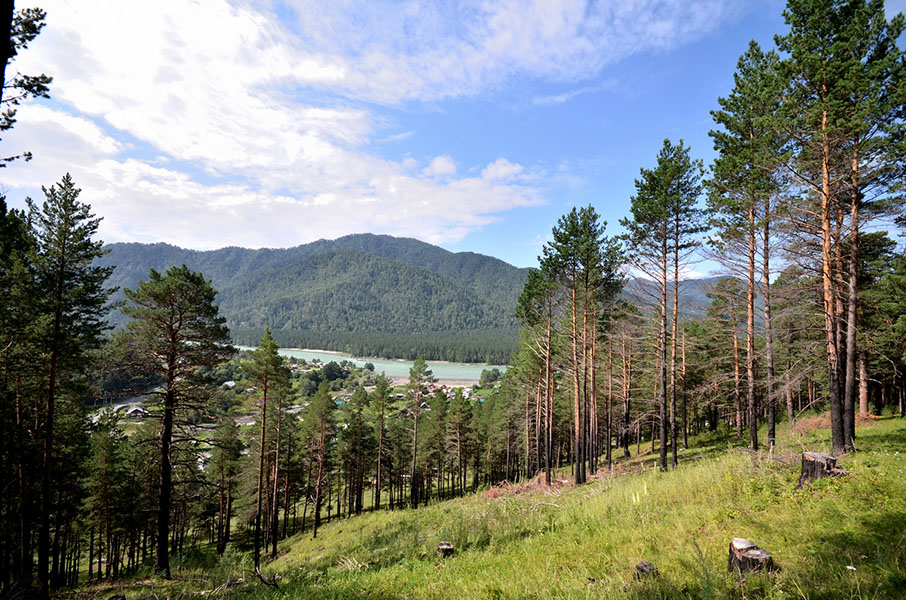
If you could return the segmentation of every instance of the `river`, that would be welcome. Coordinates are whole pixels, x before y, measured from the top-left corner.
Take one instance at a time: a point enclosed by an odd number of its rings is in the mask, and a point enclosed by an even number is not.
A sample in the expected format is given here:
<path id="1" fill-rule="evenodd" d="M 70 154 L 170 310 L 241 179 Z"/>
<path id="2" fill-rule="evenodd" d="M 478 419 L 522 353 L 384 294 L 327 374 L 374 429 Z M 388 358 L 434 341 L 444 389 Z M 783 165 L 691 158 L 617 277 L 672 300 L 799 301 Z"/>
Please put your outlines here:
<path id="1" fill-rule="evenodd" d="M 376 373 L 384 373 L 391 378 L 408 378 L 410 369 L 413 365 L 412 361 L 369 358 L 358 358 L 344 353 L 316 350 L 294 349 L 286 349 L 280 348 L 279 353 L 284 356 L 302 358 L 308 361 L 315 359 L 325 362 L 348 360 L 360 367 L 369 362 L 374 365 Z M 439 380 L 451 380 L 478 383 L 482 370 L 486 369 L 497 368 L 503 373 L 508 367 L 497 365 L 454 363 L 442 361 L 427 361 L 428 368 L 432 370 L 434 377 Z M 247 350 L 253 348 L 237 346 L 241 349 Z"/>

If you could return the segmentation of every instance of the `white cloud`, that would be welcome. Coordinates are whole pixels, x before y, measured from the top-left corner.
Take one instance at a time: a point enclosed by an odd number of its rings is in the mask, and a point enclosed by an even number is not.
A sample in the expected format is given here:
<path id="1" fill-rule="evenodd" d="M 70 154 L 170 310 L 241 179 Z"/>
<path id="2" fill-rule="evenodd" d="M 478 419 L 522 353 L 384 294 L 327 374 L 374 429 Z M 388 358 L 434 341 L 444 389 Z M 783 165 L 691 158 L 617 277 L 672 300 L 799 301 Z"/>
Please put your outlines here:
<path id="1" fill-rule="evenodd" d="M 500 158 L 485 167 L 482 171 L 482 178 L 489 180 L 506 180 L 511 179 L 520 174 L 524 171 L 524 167 L 517 163 L 513 163 L 504 158 Z"/>
<path id="2" fill-rule="evenodd" d="M 306 4 L 296 24 L 305 51 L 321 50 L 319 56 L 339 65 L 345 76 L 334 80 L 329 85 L 374 101 L 393 103 L 408 99 L 435 100 L 479 93 L 518 73 L 560 81 L 580 81 L 598 74 L 603 67 L 639 52 L 667 50 L 711 32 L 727 20 L 735 17 L 746 0 L 631 0 L 591 3 L 581 0 L 499 0 L 494 2 L 428 3 L 412 0 L 402 3 L 386 1 L 363 3 L 344 1 Z"/>
<path id="3" fill-rule="evenodd" d="M 48 26 L 14 65 L 23 72 L 52 74 L 54 103 L 22 107 L 16 128 L 3 137 L 5 148 L 34 150 L 35 161 L 12 165 L 2 173 L 4 185 L 25 192 L 56 181 L 69 170 L 103 222 L 105 240 L 167 241 L 200 249 L 225 245 L 282 246 L 359 231 L 410 235 L 433 242 L 453 242 L 513 209 L 544 201 L 522 166 L 500 157 L 475 176 L 458 175 L 453 157 L 439 155 L 420 173 L 414 159 L 388 160 L 369 150 L 373 142 L 403 140 L 411 131 L 379 138 L 383 121 L 361 102 L 398 103 L 411 100 L 428 101 L 480 93 L 518 74 L 569 82 L 593 76 L 605 65 L 643 49 L 665 49 L 711 30 L 729 11 L 720 0 L 644 0 L 588 5 L 577 0 L 426 5 L 414 0 L 400 4 L 297 1 L 298 22 L 284 26 L 260 6 L 216 0 L 173 3 L 46 0 Z"/>
<path id="4" fill-rule="evenodd" d="M 453 160 L 448 156 L 438 156 L 432 160 L 430 164 L 423 170 L 423 173 L 428 176 L 453 175 L 456 173 L 456 166 Z"/>

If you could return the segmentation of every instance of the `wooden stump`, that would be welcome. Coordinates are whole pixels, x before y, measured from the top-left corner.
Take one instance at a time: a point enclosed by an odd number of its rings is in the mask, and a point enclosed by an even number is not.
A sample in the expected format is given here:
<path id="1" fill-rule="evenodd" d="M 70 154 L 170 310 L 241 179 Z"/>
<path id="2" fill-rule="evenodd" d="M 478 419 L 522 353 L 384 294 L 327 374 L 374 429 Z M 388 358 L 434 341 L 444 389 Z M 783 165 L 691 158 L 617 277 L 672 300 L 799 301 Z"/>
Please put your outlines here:
<path id="1" fill-rule="evenodd" d="M 801 475 L 796 489 L 801 489 L 805 483 L 820 479 L 826 477 L 833 477 L 847 474 L 845 470 L 836 466 L 836 457 L 831 456 L 820 452 L 813 452 L 809 451 L 804 453 L 802 459 Z"/>
<path id="2" fill-rule="evenodd" d="M 438 543 L 436 554 L 437 558 L 446 558 L 454 555 L 454 547 L 452 543 L 447 541 L 442 541 Z"/>
<path id="3" fill-rule="evenodd" d="M 634 578 L 639 580 L 647 577 L 651 577 L 659 575 L 658 568 L 653 563 L 646 561 L 641 561 L 635 568 Z"/>
<path id="4" fill-rule="evenodd" d="M 764 570 L 770 571 L 774 569 L 774 565 L 770 553 L 757 547 L 754 543 L 742 538 L 733 538 L 729 546 L 728 571 L 735 572 L 739 574 Z"/>

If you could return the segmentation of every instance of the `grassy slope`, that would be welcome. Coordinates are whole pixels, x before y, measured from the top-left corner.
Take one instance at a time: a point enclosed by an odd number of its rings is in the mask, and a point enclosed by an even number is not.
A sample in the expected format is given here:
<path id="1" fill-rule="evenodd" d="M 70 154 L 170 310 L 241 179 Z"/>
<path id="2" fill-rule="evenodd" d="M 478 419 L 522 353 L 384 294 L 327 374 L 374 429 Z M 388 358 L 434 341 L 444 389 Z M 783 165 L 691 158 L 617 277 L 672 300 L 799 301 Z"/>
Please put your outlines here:
<path id="1" fill-rule="evenodd" d="M 553 490 L 498 489 L 477 496 L 440 503 L 415 511 L 371 514 L 326 525 L 316 540 L 302 534 L 281 544 L 281 557 L 267 569 L 284 575 L 281 598 L 901 598 L 906 592 L 906 421 L 890 418 L 857 430 L 860 452 L 841 461 L 852 476 L 818 482 L 810 488 L 795 491 L 801 449 L 823 449 L 829 436 L 826 429 L 800 437 L 782 436 L 777 454 L 754 456 L 721 440 L 686 452 L 690 457 L 678 471 L 662 474 L 649 469 L 651 456 L 635 457 L 621 467 L 640 470 L 639 474 L 602 478 L 578 488 Z M 783 571 L 738 581 L 726 572 L 727 546 L 734 535 L 749 539 L 771 552 Z M 631 576 L 635 564 L 643 559 L 656 563 L 662 575 L 654 581 L 634 581 Z M 456 545 L 456 557 L 440 562 L 433 554 L 439 540 L 450 540 Z M 238 598 L 277 598 L 270 588 L 233 588 Z M 210 573 L 212 580 L 224 581 L 225 573 Z"/>

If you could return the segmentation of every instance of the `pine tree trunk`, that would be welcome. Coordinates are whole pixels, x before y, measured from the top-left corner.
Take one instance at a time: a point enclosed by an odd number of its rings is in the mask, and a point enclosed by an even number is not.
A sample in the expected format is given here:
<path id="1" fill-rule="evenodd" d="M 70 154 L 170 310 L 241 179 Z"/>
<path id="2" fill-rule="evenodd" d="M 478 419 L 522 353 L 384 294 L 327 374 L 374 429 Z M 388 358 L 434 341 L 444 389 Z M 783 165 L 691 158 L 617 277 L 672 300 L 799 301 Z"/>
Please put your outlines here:
<path id="1" fill-rule="evenodd" d="M 748 216 L 749 220 L 748 237 L 747 303 L 746 312 L 746 332 L 747 336 L 746 357 L 747 399 L 750 446 L 752 450 L 758 451 L 758 410 L 755 392 L 755 378 L 754 363 L 755 359 L 754 338 L 755 258 L 755 227 L 754 204 L 749 207 Z"/>
<path id="2" fill-rule="evenodd" d="M 730 302 L 731 317 L 733 332 L 734 378 L 734 394 L 736 413 L 736 420 L 737 436 L 742 438 L 743 422 L 740 388 L 739 346 L 738 335 L 737 318 L 735 310 L 735 305 L 731 297 Z"/>
<path id="3" fill-rule="evenodd" d="M 582 454 L 582 448 L 583 444 L 582 435 L 581 394 L 581 384 L 580 380 L 581 374 L 578 355 L 579 336 L 578 329 L 578 310 L 576 294 L 576 282 L 574 277 L 571 293 L 572 303 L 572 364 L 574 377 L 573 396 L 574 401 L 573 414 L 573 449 L 574 481 L 577 485 L 584 483 L 581 467 L 584 461 Z"/>
<path id="4" fill-rule="evenodd" d="M 838 357 L 837 332 L 835 324 L 836 305 L 832 262 L 833 258 L 831 212 L 833 197 L 832 193 L 830 168 L 831 152 L 828 134 L 827 111 L 822 113 L 821 134 L 821 170 L 822 174 L 821 193 L 822 266 L 822 287 L 825 322 L 826 353 L 833 453 L 837 454 L 843 451 L 845 443 L 843 427 L 843 413 L 840 395 Z M 826 83 L 822 88 L 822 98 L 827 97 Z"/>
<path id="5" fill-rule="evenodd" d="M 660 318 L 660 325 L 658 333 L 658 357 L 660 361 L 659 370 L 659 389 L 657 393 L 660 441 L 659 467 L 661 471 L 667 471 L 668 467 L 667 460 L 668 425 L 667 418 L 667 352 L 666 348 L 667 324 L 667 262 L 668 258 L 667 237 L 667 227 L 665 222 L 662 228 L 662 242 L 661 295 Z M 654 438 L 652 430 L 652 443 Z"/>
<path id="6" fill-rule="evenodd" d="M 844 388 L 843 417 L 844 451 L 854 450 L 855 427 L 856 365 L 858 352 L 857 347 L 858 313 L 859 232 L 859 209 L 861 202 L 859 182 L 859 142 L 858 137 L 853 144 L 851 169 L 850 251 L 848 270 L 848 295 L 846 325 L 845 381 Z"/>
<path id="7" fill-rule="evenodd" d="M 545 397 L 546 413 L 545 417 L 546 421 L 545 432 L 545 479 L 546 485 L 550 486 L 552 482 L 552 476 L 551 472 L 552 466 L 553 432 L 553 384 L 551 376 L 552 328 L 552 316 L 550 304 L 550 300 L 548 300 L 547 309 L 546 329 L 545 374 Z"/>
<path id="8" fill-rule="evenodd" d="M 168 376 L 168 387 L 165 398 L 161 438 L 161 464 L 159 502 L 157 518 L 157 541 L 155 567 L 155 573 L 166 579 L 170 579 L 169 548 L 169 526 L 171 503 L 172 481 L 172 465 L 170 455 L 175 407 L 175 400 L 174 393 L 171 387 L 174 383 L 172 376 Z M 172 366 L 170 372 L 175 373 L 175 361 L 171 361 Z"/>
<path id="9" fill-rule="evenodd" d="M 279 397 L 278 396 L 277 407 L 276 443 L 275 450 L 275 454 L 273 468 L 272 501 L 271 518 L 272 523 L 271 530 L 271 542 L 272 546 L 271 553 L 272 558 L 276 558 L 277 554 L 277 537 L 279 521 L 278 516 L 278 500 L 279 496 L 278 492 L 279 470 L 280 453 L 281 449 L 281 428 L 282 416 Z"/>
<path id="10" fill-rule="evenodd" d="M 688 430 L 687 415 L 688 417 L 687 404 L 686 375 L 686 330 L 684 329 L 681 342 L 681 358 L 682 364 L 681 368 L 682 388 L 682 418 L 683 446 L 685 449 L 689 448 L 688 437 Z"/>
<path id="11" fill-rule="evenodd" d="M 261 521 L 263 506 L 264 478 L 265 466 L 265 454 L 267 406 L 268 382 L 266 375 L 263 382 L 263 393 L 261 419 L 261 427 L 259 443 L 259 459 L 257 489 L 254 538 L 254 567 L 257 572 L 260 566 L 261 528 Z"/>
<path id="12" fill-rule="evenodd" d="M 771 201 L 769 197 L 765 199 L 763 234 L 763 302 L 765 343 L 766 385 L 766 398 L 768 414 L 768 446 L 773 449 L 776 438 L 776 409 L 775 376 L 773 342 L 770 270 L 770 254 L 771 248 L 770 237 Z"/>
<path id="13" fill-rule="evenodd" d="M 419 503 L 418 486 L 416 483 L 417 475 L 417 461 L 418 426 L 420 407 L 420 389 L 418 386 L 415 392 L 413 426 L 412 457 L 410 475 L 410 508 L 417 508 Z"/>
<path id="14" fill-rule="evenodd" d="M 679 248 L 680 242 L 678 238 L 679 222 L 676 226 L 677 236 L 674 240 L 673 249 L 674 253 L 673 262 L 673 277 L 674 287 L 673 309 L 671 327 L 670 385 L 670 430 L 673 468 L 678 466 L 678 457 L 676 423 L 677 404 L 676 399 L 676 371 L 678 320 L 679 271 Z"/>

